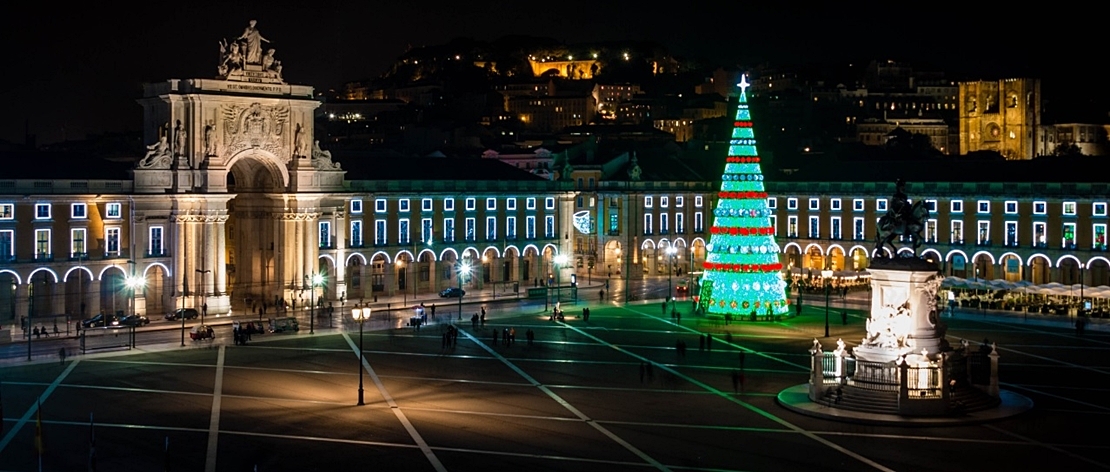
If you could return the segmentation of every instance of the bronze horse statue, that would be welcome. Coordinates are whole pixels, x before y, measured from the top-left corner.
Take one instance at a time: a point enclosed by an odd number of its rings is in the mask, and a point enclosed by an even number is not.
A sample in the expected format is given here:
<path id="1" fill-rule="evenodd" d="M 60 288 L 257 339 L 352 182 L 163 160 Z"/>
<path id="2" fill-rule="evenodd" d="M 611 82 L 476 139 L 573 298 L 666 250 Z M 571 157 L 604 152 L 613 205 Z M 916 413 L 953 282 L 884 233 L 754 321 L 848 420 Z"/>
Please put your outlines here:
<path id="1" fill-rule="evenodd" d="M 899 248 L 893 242 L 895 238 L 906 236 L 911 237 L 914 255 L 917 256 L 917 251 L 924 243 L 922 233 L 929 215 L 929 211 L 923 201 L 919 200 L 910 205 L 904 203 L 897 209 L 892 207 L 891 211 L 880 218 L 877 224 L 877 239 L 874 251 L 877 257 L 883 257 L 882 249 L 888 244 L 892 249 L 892 253 L 896 256 Z"/>

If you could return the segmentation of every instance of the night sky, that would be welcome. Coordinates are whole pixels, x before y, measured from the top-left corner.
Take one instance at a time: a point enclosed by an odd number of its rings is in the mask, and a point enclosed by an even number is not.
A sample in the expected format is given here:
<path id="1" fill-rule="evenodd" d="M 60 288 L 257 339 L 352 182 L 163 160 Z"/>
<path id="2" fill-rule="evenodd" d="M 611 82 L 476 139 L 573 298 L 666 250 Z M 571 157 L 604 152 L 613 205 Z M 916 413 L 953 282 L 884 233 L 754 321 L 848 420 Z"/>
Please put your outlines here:
<path id="1" fill-rule="evenodd" d="M 510 1 L 492 2 L 354 2 L 349 7 L 336 2 L 306 0 L 302 2 L 150 2 L 140 8 L 122 9 L 84 1 L 76 5 L 42 1 L 7 8 L 0 22 L 0 43 L 4 59 L 0 82 L 0 139 L 22 144 L 25 122 L 40 144 L 83 138 L 89 133 L 135 130 L 141 127 L 140 84 L 172 78 L 214 77 L 220 39 L 237 37 L 252 18 L 283 64 L 286 82 L 312 85 L 319 90 L 334 88 L 346 81 L 378 76 L 409 46 L 439 45 L 461 36 L 487 41 L 511 34 L 551 37 L 569 43 L 615 40 L 653 40 L 680 57 L 703 58 L 724 64 L 839 62 L 865 63 L 871 59 L 894 59 L 945 72 L 954 78 L 991 79 L 1025 75 L 1043 78 L 1048 99 L 1075 101 L 1102 99 L 1108 95 L 1094 73 L 1104 68 L 1106 39 L 1098 32 L 1106 23 L 1097 7 L 1054 2 L 1050 8 L 1007 2 L 1005 12 L 919 1 L 921 10 L 906 10 L 900 3 L 828 2 L 829 6 L 793 10 L 779 1 L 747 2 Z"/>

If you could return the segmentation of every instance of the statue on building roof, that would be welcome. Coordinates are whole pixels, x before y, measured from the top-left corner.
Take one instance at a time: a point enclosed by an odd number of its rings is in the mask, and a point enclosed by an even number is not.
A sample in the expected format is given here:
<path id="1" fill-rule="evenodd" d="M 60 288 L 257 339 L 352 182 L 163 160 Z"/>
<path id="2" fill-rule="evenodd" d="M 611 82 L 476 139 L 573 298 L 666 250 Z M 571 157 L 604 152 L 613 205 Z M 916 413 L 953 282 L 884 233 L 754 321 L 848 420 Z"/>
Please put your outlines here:
<path id="1" fill-rule="evenodd" d="M 248 25 L 245 29 L 241 36 L 237 39 L 241 41 L 245 44 L 245 62 L 248 64 L 263 64 L 263 59 L 261 42 L 265 42 L 269 43 L 269 40 L 263 38 L 256 27 L 257 20 L 250 20 Z"/>
<path id="2" fill-rule="evenodd" d="M 638 160 L 634 152 L 631 158 L 631 165 L 628 171 L 628 175 L 630 180 L 635 181 L 640 181 L 642 177 L 642 169 L 638 164 Z"/>

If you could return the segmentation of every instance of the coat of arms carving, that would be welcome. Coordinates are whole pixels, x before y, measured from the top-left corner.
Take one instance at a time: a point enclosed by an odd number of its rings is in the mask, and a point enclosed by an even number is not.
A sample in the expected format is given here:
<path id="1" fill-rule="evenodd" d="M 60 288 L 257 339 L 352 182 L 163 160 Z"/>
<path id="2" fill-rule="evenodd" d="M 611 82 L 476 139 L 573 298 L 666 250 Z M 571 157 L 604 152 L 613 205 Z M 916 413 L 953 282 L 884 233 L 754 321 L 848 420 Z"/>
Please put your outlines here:
<path id="1" fill-rule="evenodd" d="M 246 106 L 234 105 L 222 107 L 222 111 L 224 142 L 227 143 L 225 150 L 226 156 L 232 156 L 246 149 L 260 149 L 271 153 L 279 157 L 285 162 L 290 161 L 291 153 L 282 138 L 285 127 L 289 119 L 289 108 L 281 106 L 264 106 L 257 102 Z"/>

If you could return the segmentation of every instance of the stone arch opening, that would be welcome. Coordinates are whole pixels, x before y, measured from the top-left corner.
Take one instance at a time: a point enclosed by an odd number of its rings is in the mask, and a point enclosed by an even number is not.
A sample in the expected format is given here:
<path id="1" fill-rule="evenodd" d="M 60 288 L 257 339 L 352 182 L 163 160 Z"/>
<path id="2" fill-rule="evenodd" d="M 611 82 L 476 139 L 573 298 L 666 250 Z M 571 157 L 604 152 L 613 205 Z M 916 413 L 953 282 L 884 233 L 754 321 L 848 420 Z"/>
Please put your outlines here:
<path id="1" fill-rule="evenodd" d="M 996 279 L 995 275 L 994 266 L 992 259 L 988 254 L 980 254 L 975 256 L 973 262 L 973 276 L 978 279 L 992 280 Z"/>
<path id="2" fill-rule="evenodd" d="M 1050 282 L 1051 265 L 1048 259 L 1042 256 L 1038 257 L 1032 257 L 1028 263 L 1030 267 L 1030 282 L 1039 285 L 1046 284 Z"/>
<path id="3" fill-rule="evenodd" d="M 1077 261 L 1070 258 L 1060 260 L 1058 269 L 1059 275 L 1059 283 L 1066 285 L 1072 285 L 1080 283 L 1080 275 L 1081 273 L 1079 265 Z"/>
<path id="4" fill-rule="evenodd" d="M 280 196 L 286 187 L 288 180 L 287 172 L 275 156 L 256 150 L 248 150 L 240 153 L 230 159 L 226 180 L 227 192 L 236 195 L 226 203 L 227 219 L 224 230 L 226 273 L 225 291 L 234 294 L 236 299 L 230 303 L 244 302 L 246 309 L 253 308 L 253 300 L 270 301 L 285 297 L 285 286 L 295 282 L 279 280 L 277 258 L 281 256 L 281 248 L 277 246 L 280 218 L 284 211 L 284 205 Z"/>
<path id="5" fill-rule="evenodd" d="M 1110 286 L 1110 264 L 1103 260 L 1099 259 L 1096 259 L 1089 262 L 1087 270 L 1089 274 L 1089 285 L 1096 287 L 1101 286 Z"/>

